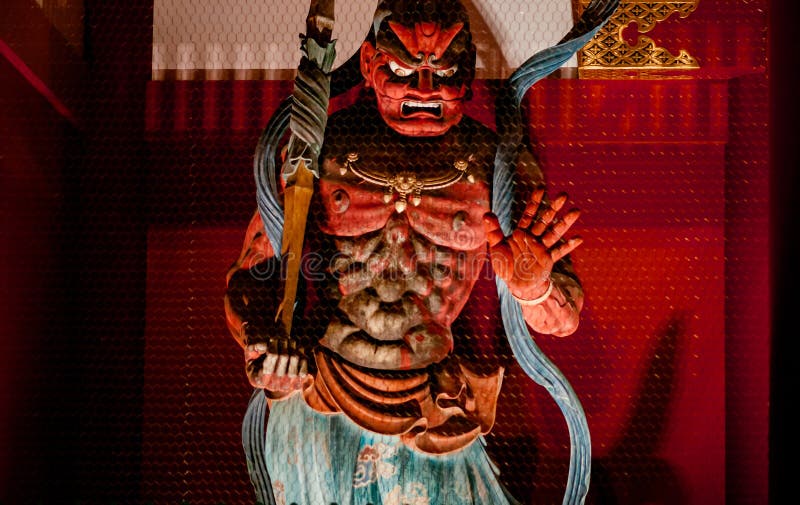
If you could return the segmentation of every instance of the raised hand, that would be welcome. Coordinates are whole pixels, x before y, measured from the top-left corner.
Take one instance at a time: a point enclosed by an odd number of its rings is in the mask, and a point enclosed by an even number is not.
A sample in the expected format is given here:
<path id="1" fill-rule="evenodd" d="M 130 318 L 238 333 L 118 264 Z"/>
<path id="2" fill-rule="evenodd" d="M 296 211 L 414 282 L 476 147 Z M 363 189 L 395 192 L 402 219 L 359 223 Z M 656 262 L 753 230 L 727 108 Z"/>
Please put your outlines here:
<path id="1" fill-rule="evenodd" d="M 544 189 L 537 189 L 533 193 L 515 230 L 508 237 L 503 234 L 497 217 L 489 212 L 484 217 L 484 222 L 492 265 L 495 271 L 507 284 L 512 294 L 521 301 L 537 300 L 552 290 L 550 276 L 554 264 L 575 249 L 583 240 L 579 237 L 561 240 L 564 235 L 579 217 L 580 213 L 579 209 L 571 209 L 558 220 L 557 215 L 567 201 L 567 195 L 562 193 L 555 198 L 549 206 L 543 203 L 545 193 Z"/>

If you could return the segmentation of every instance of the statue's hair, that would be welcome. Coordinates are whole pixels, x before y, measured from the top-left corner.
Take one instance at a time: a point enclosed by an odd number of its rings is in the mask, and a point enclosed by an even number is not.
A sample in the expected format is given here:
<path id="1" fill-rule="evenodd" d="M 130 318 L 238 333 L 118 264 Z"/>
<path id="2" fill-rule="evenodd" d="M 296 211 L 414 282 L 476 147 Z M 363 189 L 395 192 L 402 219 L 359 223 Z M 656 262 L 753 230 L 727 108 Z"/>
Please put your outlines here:
<path id="1" fill-rule="evenodd" d="M 387 21 L 391 20 L 406 26 L 411 26 L 420 22 L 433 22 L 447 27 L 459 22 L 465 24 L 465 31 L 469 33 L 469 18 L 466 8 L 459 0 L 382 0 L 378 5 L 373 17 L 372 36 L 376 36 L 378 31 L 385 28 Z"/>
<path id="2" fill-rule="evenodd" d="M 388 29 L 388 21 L 394 21 L 406 26 L 412 26 L 419 22 L 433 22 L 449 27 L 456 23 L 462 23 L 465 27 L 461 30 L 468 35 L 467 44 L 472 47 L 472 42 L 468 12 L 460 0 L 381 0 L 376 8 L 371 25 L 363 40 L 374 44 L 379 33 Z M 349 90 L 361 82 L 362 78 L 359 67 L 359 54 L 357 50 L 351 57 L 331 74 L 331 97 L 336 96 Z"/>

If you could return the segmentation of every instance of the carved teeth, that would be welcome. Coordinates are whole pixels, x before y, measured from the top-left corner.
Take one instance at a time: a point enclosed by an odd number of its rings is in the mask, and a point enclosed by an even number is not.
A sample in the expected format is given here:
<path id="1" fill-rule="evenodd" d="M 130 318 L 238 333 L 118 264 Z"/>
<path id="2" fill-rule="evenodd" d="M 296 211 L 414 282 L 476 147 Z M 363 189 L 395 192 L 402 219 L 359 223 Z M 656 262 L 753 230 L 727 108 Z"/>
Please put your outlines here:
<path id="1" fill-rule="evenodd" d="M 435 102 L 431 103 L 430 102 L 408 101 L 404 101 L 404 105 L 412 107 L 426 108 L 437 109 L 441 107 L 440 103 Z"/>
<path id="2" fill-rule="evenodd" d="M 417 113 L 430 114 L 440 118 L 442 114 L 442 102 L 425 102 L 412 100 L 402 101 L 401 108 L 402 116 L 408 116 Z"/>

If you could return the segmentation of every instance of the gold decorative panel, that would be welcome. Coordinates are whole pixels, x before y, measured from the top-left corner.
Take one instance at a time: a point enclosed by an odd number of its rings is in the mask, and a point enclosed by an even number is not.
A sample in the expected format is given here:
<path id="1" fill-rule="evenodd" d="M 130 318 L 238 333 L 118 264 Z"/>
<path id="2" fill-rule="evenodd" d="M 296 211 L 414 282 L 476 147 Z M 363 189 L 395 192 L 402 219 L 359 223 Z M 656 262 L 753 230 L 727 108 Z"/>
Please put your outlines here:
<path id="1" fill-rule="evenodd" d="M 622 0 L 618 9 L 608 22 L 588 44 L 584 46 L 578 54 L 579 69 L 659 69 L 698 68 L 698 61 L 683 49 L 676 56 L 650 38 L 643 35 L 653 29 L 657 24 L 675 14 L 684 19 L 695 10 L 700 0 L 649 1 L 635 0 Z M 634 22 L 637 26 L 638 38 L 635 45 L 628 44 L 623 37 L 623 31 Z M 579 0 L 581 9 L 585 8 L 590 0 Z"/>

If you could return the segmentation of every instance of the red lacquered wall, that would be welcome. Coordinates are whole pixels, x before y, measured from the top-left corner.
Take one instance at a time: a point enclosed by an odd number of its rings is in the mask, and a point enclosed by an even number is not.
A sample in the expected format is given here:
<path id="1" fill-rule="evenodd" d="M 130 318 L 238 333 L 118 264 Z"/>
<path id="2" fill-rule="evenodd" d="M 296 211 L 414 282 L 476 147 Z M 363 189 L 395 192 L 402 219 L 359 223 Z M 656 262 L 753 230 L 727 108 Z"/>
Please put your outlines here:
<path id="1" fill-rule="evenodd" d="M 766 502 L 769 355 L 767 78 L 765 74 L 765 4 L 703 1 L 689 19 L 667 21 L 650 35 L 689 50 L 701 62 L 701 70 L 677 72 L 663 78 L 579 78 L 565 74 L 539 82 L 525 100 L 530 144 L 542 164 L 552 193 L 565 190 L 584 212 L 573 230 L 586 240 L 572 256 L 588 295 L 580 329 L 569 338 L 537 337 L 540 346 L 566 374 L 584 404 L 593 438 L 593 478 L 589 503 L 649 503 L 706 504 Z M 287 82 L 192 82 L 151 82 L 148 88 L 148 132 L 156 177 L 150 184 L 157 223 L 150 227 L 145 429 L 143 496 L 155 498 L 229 499 L 247 486 L 237 438 L 231 437 L 250 391 L 241 372 L 239 349 L 227 336 L 222 318 L 212 318 L 220 304 L 224 268 L 235 258 L 255 201 L 250 159 L 261 126 L 290 88 Z M 568 465 L 568 440 L 563 419 L 549 396 L 514 367 L 509 370 L 500 401 L 497 425 L 488 441 L 511 490 L 526 503 L 560 503 Z M 477 82 L 468 113 L 492 126 L 493 82 Z M 236 485 L 215 486 L 219 457 L 239 460 Z M 164 304 L 189 290 L 193 301 L 167 321 Z M 180 450 L 166 449 L 164 433 L 176 430 L 183 425 Z M 205 485 L 166 486 L 179 476 Z M 170 255 L 191 266 L 181 278 Z M 183 327 L 193 343 L 174 343 Z M 189 356 L 183 368 L 194 378 L 172 372 Z M 196 376 L 213 375 L 215 381 L 198 383 Z M 219 353 L 219 360 L 210 362 L 208 354 Z M 352 96 L 333 104 L 344 106 Z"/>
<path id="2" fill-rule="evenodd" d="M 8 264 L 3 323 L 3 422 L 0 498 L 31 502 L 152 503 L 251 503 L 252 495 L 239 438 L 240 423 L 250 391 L 243 372 L 241 351 L 225 329 L 222 301 L 225 272 L 237 255 L 256 202 L 251 160 L 260 131 L 291 85 L 289 81 L 149 81 L 153 2 L 86 2 L 86 50 L 80 77 L 64 70 L 63 46 L 50 31 L 41 45 L 26 46 L 24 36 L 35 1 L 9 0 L 0 37 L 48 87 L 50 95 L 24 79 L 6 55 L 2 66 L 3 120 L 3 256 Z M 770 348 L 769 181 L 769 117 L 770 83 L 766 68 L 768 1 L 701 0 L 693 15 L 660 23 L 649 35 L 670 50 L 688 49 L 702 68 L 658 78 L 578 78 L 567 73 L 539 82 L 525 100 L 529 140 L 543 167 L 552 192 L 566 191 L 583 213 L 574 229 L 586 240 L 572 255 L 588 296 L 579 330 L 569 338 L 536 337 L 540 346 L 569 378 L 584 406 L 593 438 L 593 475 L 589 504 L 767 504 Z M 512 366 L 505 382 L 489 447 L 511 489 L 526 503 L 560 503 L 569 460 L 564 420 L 547 394 Z M 477 82 L 469 113 L 491 126 L 494 82 Z M 67 104 L 69 115 L 55 107 L 53 97 Z M 354 98 L 352 94 L 333 105 L 340 108 Z"/>

